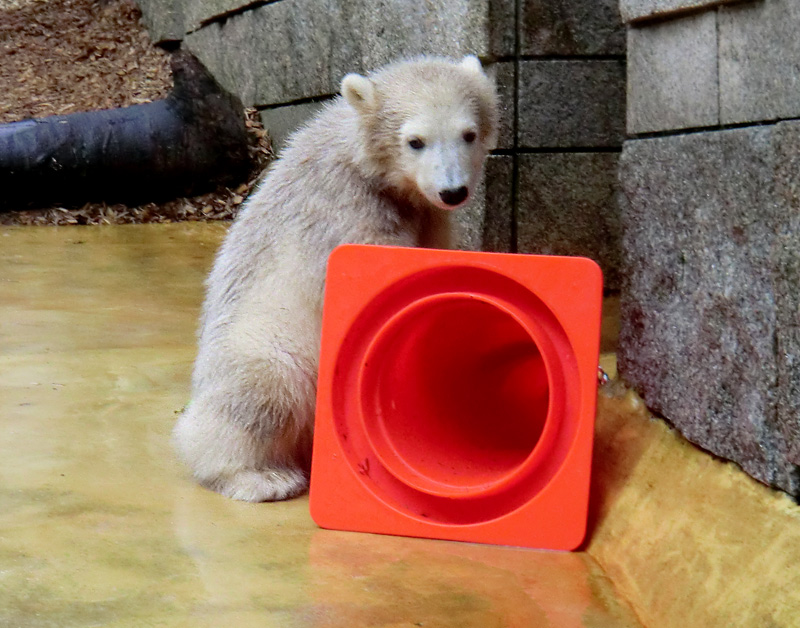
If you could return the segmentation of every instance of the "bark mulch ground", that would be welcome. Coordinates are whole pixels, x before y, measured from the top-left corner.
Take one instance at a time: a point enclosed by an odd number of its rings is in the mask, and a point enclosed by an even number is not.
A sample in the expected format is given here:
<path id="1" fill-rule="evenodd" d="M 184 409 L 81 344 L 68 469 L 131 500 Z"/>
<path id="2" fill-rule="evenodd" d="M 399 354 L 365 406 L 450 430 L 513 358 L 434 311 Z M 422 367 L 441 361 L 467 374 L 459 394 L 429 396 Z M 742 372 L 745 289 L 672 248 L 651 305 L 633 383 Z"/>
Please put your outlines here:
<path id="1" fill-rule="evenodd" d="M 132 0 L 0 0 L 0 123 L 38 117 L 134 105 L 166 97 L 172 86 L 168 53 L 152 44 L 142 23 L 139 9 Z M 0 224 L 56 225 L 61 224 L 106 224 L 231 219 L 273 156 L 268 138 L 254 110 L 245 110 L 246 123 L 251 135 L 251 151 L 255 164 L 251 177 L 235 189 L 220 189 L 210 194 L 132 207 L 117 204 L 91 203 L 78 208 L 56 208 L 0 213 Z"/>

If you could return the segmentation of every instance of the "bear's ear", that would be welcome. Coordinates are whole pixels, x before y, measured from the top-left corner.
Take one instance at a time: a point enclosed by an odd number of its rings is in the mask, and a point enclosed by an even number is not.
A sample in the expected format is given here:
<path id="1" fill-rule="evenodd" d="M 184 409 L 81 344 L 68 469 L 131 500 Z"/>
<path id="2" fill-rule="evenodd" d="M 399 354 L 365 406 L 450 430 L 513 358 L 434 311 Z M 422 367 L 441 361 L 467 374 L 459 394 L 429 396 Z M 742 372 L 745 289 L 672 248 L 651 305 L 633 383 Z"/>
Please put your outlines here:
<path id="1" fill-rule="evenodd" d="M 376 105 L 376 96 L 374 86 L 371 81 L 367 78 L 358 74 L 350 74 L 345 76 L 342 82 L 341 88 L 341 92 L 346 101 L 358 112 L 362 114 L 375 111 Z"/>
<path id="2" fill-rule="evenodd" d="M 480 61 L 477 56 L 472 55 L 468 55 L 463 58 L 459 65 L 463 68 L 467 70 L 481 74 L 483 74 L 483 70 L 482 65 Z"/>

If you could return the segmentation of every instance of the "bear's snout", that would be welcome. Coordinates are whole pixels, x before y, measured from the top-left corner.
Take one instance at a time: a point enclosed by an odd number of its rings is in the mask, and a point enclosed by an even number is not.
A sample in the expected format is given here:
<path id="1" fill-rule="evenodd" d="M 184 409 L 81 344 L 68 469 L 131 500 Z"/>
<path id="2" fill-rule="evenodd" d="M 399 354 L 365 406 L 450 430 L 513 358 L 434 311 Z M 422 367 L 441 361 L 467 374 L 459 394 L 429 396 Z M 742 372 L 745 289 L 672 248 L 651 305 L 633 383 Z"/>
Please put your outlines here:
<path id="1" fill-rule="evenodd" d="M 446 189 L 439 192 L 439 196 L 444 203 L 450 206 L 456 206 L 462 203 L 468 197 L 468 189 L 465 185 L 455 189 Z"/>

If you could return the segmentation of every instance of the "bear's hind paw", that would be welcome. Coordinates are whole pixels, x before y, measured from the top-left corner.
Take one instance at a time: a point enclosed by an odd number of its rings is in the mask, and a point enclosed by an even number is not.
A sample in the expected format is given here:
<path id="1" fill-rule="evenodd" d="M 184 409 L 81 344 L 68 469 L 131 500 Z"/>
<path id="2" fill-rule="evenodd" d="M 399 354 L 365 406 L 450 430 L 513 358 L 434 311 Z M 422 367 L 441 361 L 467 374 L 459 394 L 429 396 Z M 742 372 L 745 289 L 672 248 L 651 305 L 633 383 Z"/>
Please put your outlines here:
<path id="1" fill-rule="evenodd" d="M 254 470 L 242 470 L 212 484 L 211 488 L 224 495 L 236 500 L 252 502 L 278 501 L 288 499 L 304 493 L 308 488 L 308 479 L 301 470 L 285 468 L 287 469 L 272 469 L 260 471 Z"/>

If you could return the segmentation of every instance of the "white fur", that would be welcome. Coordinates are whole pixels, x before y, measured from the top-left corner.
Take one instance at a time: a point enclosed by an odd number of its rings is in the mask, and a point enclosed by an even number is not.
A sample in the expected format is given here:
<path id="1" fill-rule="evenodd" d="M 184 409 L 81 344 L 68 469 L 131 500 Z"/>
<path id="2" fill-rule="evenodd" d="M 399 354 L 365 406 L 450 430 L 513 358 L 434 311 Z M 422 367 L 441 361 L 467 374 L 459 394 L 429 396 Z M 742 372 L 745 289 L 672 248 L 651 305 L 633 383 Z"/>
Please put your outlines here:
<path id="1" fill-rule="evenodd" d="M 357 74 L 347 74 L 342 81 L 341 91 L 342 95 L 349 105 L 359 113 L 363 115 L 374 113 L 377 104 L 373 85 L 369 79 Z"/>
<path id="2" fill-rule="evenodd" d="M 464 105 L 457 103 L 447 103 L 433 111 L 421 113 L 409 119 L 401 128 L 401 138 L 403 142 L 403 156 L 400 167 L 409 173 L 419 190 L 432 205 L 444 210 L 458 209 L 469 201 L 469 196 L 456 205 L 447 204 L 440 197 L 440 192 L 465 187 L 471 191 L 475 188 L 484 156 L 480 147 L 467 144 L 463 138 L 466 133 L 478 134 L 476 122 Z M 413 138 L 424 143 L 424 148 L 417 150 L 410 147 L 409 143 Z"/>
<path id="3" fill-rule="evenodd" d="M 328 254 L 341 243 L 447 247 L 449 243 L 449 214 L 439 196 L 439 191 L 465 185 L 471 194 L 478 180 L 484 159 L 497 137 L 497 105 L 493 87 L 473 56 L 460 62 L 426 58 L 396 64 L 367 77 L 349 74 L 342 82 L 342 98 L 335 100 L 312 122 L 292 138 L 281 159 L 276 161 L 229 231 L 209 276 L 193 379 L 193 398 L 174 428 L 174 443 L 200 483 L 232 498 L 250 501 L 279 500 L 306 490 L 312 433 L 324 279 Z M 416 151 L 407 144 L 411 136 L 424 138 L 425 148 Z M 473 142 L 464 141 L 464 132 L 476 133 Z"/>

